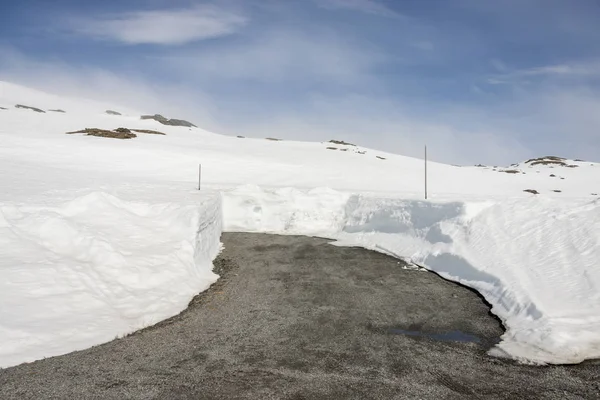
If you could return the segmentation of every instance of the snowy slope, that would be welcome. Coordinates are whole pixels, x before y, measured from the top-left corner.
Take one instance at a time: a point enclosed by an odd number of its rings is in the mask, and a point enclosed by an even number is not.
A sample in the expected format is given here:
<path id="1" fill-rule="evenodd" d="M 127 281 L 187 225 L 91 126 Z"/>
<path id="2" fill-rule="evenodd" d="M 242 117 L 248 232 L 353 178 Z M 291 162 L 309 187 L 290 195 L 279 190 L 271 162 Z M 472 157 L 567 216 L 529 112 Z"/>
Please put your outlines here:
<path id="1" fill-rule="evenodd" d="M 600 356 L 600 265 L 600 202 L 600 164 L 570 160 L 558 163 L 530 162 L 503 168 L 429 164 L 430 201 L 422 201 L 424 161 L 350 145 L 279 141 L 221 136 L 200 129 L 165 126 L 155 121 L 139 119 L 140 112 L 48 95 L 7 83 L 0 83 L 0 124 L 0 231 L 0 274 L 5 288 L 0 287 L 0 367 L 95 344 L 181 311 L 192 294 L 207 287 L 216 277 L 209 272 L 218 234 L 219 192 L 223 199 L 224 229 L 327 236 L 340 240 L 339 244 L 359 245 L 405 258 L 481 291 L 508 329 L 493 353 L 534 363 L 567 363 Z M 167 135 L 140 134 L 129 141 L 64 133 L 85 128 L 120 128 L 159 130 Z M 134 321 L 124 320 L 104 335 L 88 335 L 95 319 L 119 320 L 98 304 L 113 305 L 135 315 Z M 206 242 L 194 239 L 194 226 L 207 219 L 214 221 Z M 135 291 L 135 279 L 147 279 L 160 291 L 160 303 L 147 290 Z M 49 320 L 59 321 L 68 313 L 71 331 L 48 330 Z M 41 113 L 13 107 L 17 103 L 44 109 L 64 109 L 66 113 Z M 194 243 L 203 256 L 194 264 L 189 262 L 192 249 L 176 243 Z M 176 288 L 199 271 L 203 271 L 180 298 Z M 116 261 L 135 278 L 120 281 L 113 268 Z M 199 162 L 203 170 L 203 192 L 195 191 Z M 81 308 L 70 308 L 77 296 L 100 301 L 83 300 Z M 65 343 L 54 351 L 43 350 L 50 341 Z M 166 277 L 157 272 L 159 264 L 174 269 Z M 29 289 L 43 287 L 52 281 L 54 290 L 35 290 L 33 299 Z M 108 108 L 123 112 L 123 117 L 103 113 Z M 34 307 L 52 298 L 43 312 Z M 6 304 L 25 304 L 18 312 Z M 527 194 L 524 189 L 535 189 L 540 195 Z M 19 343 L 24 341 L 35 343 L 25 349 Z M 142 110 L 151 114 L 161 110 Z"/>

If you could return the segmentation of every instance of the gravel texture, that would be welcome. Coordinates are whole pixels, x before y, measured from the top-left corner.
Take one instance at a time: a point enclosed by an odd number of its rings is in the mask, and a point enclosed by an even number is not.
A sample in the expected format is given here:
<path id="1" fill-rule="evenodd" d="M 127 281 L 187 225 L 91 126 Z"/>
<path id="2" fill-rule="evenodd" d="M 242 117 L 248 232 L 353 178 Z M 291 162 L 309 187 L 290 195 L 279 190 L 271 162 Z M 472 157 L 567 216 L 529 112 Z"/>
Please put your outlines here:
<path id="1" fill-rule="evenodd" d="M 403 269 L 400 261 L 365 249 L 337 247 L 317 238 L 256 234 L 226 233 L 222 239 L 226 247 L 215 265 L 222 278 L 210 289 L 195 298 L 184 312 L 173 318 L 124 338 L 83 351 L 0 370 L 0 399 L 393 399 L 520 399 L 600 399 L 600 364 L 591 362 L 573 366 L 532 367 L 489 357 L 485 352 L 502 333 L 501 325 L 489 312 L 489 307 L 473 292 L 428 272 Z M 465 342 L 437 340 L 435 335 L 458 331 L 478 340 Z M 399 330 L 423 333 L 417 336 L 400 334 Z"/>

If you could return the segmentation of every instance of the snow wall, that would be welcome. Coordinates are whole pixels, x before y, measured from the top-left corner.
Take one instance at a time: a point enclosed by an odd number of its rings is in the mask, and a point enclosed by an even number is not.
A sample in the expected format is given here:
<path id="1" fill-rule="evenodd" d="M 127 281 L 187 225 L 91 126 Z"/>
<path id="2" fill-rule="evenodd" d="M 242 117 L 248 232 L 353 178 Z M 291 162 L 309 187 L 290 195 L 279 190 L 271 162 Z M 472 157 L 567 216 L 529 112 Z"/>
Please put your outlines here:
<path id="1" fill-rule="evenodd" d="M 184 310 L 193 296 L 206 289 L 219 277 L 212 272 L 212 262 L 219 252 L 222 221 L 221 197 L 218 193 L 196 192 L 184 199 L 173 198 L 170 203 L 155 203 L 128 201 L 104 192 L 91 192 L 56 206 L 0 203 L 0 246 L 3 250 L 0 265 L 2 279 L 0 283 L 0 368 L 91 347 L 154 324 Z"/>
<path id="2" fill-rule="evenodd" d="M 255 186 L 244 186 L 223 193 L 226 231 L 238 231 L 321 236 L 338 240 L 338 245 L 360 246 L 392 255 L 429 269 L 446 278 L 476 289 L 492 306 L 492 312 L 501 318 L 506 329 L 500 343 L 490 350 L 490 354 L 513 358 L 526 363 L 577 363 L 589 358 L 600 358 L 600 238 L 600 201 L 566 201 L 537 197 L 477 202 L 437 202 L 371 197 L 338 192 L 328 189 L 316 189 L 305 192 L 290 188 L 267 191 Z"/>

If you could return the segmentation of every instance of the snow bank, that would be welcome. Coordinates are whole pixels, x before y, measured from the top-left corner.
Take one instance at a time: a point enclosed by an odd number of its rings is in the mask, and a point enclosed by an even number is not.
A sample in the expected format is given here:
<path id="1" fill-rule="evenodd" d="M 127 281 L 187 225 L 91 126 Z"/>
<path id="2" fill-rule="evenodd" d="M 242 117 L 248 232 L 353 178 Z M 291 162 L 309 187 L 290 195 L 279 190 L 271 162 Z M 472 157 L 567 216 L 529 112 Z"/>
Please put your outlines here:
<path id="1" fill-rule="evenodd" d="M 203 193 L 196 195 L 193 203 L 151 203 L 126 201 L 107 193 L 93 192 L 58 206 L 0 203 L 0 276 L 0 368 L 90 347 L 153 324 L 181 312 L 193 296 L 209 287 L 218 277 L 212 270 L 212 261 L 219 251 L 222 220 L 220 195 Z"/>
<path id="2" fill-rule="evenodd" d="M 537 197 L 499 201 L 471 202 L 432 202 L 347 194 L 327 189 L 316 189 L 306 192 L 293 189 L 266 191 L 254 186 L 244 186 L 224 193 L 225 230 L 322 236 L 337 239 L 339 245 L 358 245 L 390 254 L 423 266 L 443 276 L 478 290 L 493 307 L 492 311 L 503 320 L 506 330 L 501 342 L 489 353 L 533 363 L 577 363 L 585 359 L 600 357 L 600 240 L 600 202 L 587 200 L 573 201 Z"/>

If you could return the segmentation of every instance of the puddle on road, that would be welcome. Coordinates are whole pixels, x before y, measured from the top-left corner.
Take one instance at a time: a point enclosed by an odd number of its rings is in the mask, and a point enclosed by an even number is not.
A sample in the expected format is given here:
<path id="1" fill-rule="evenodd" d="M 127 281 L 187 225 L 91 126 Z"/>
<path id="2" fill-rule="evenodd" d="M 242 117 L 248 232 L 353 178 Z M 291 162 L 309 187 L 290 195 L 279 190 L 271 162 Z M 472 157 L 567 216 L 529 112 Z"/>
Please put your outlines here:
<path id="1" fill-rule="evenodd" d="M 471 343 L 481 343 L 482 341 L 480 338 L 474 335 L 465 333 L 459 330 L 451 331 L 443 333 L 430 333 L 418 331 L 405 330 L 401 329 L 390 329 L 389 333 L 409 336 L 424 337 L 440 341 L 468 342 Z"/>

